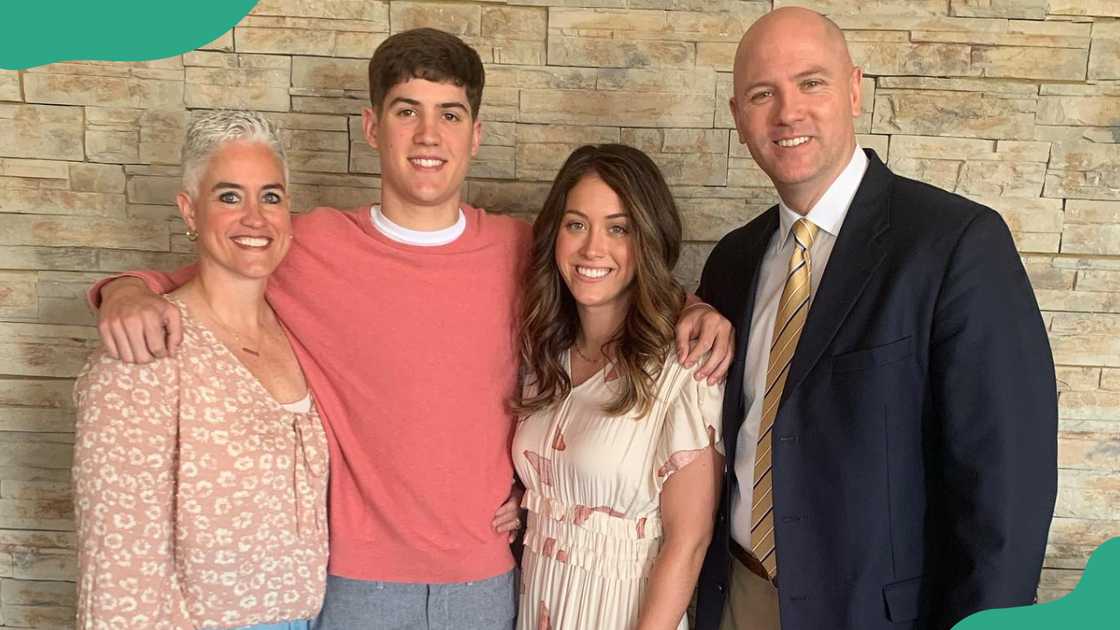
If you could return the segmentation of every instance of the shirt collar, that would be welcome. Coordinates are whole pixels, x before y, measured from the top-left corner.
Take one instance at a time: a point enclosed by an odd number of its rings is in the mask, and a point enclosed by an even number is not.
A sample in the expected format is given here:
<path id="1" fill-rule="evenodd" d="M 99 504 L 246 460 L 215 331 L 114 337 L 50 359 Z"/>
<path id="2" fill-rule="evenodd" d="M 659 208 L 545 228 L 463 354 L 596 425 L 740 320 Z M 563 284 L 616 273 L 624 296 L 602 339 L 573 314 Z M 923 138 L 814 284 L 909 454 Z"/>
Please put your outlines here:
<path id="1" fill-rule="evenodd" d="M 868 158 L 858 143 L 851 158 L 847 165 L 805 217 L 812 223 L 835 238 L 839 232 L 868 165 Z M 780 199 L 779 206 L 779 247 L 786 242 L 793 225 L 802 216 L 790 208 Z"/>

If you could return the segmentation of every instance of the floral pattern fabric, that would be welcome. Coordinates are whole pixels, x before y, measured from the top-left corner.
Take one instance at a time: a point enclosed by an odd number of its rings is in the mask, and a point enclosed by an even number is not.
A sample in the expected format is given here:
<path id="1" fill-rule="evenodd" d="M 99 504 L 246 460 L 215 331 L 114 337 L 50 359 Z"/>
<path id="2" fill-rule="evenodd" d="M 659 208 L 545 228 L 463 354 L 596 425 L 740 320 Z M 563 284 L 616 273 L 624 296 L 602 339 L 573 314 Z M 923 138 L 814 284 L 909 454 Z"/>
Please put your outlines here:
<path id="1" fill-rule="evenodd" d="M 694 460 L 710 443 L 720 448 L 720 415 L 723 388 L 696 381 L 670 352 L 657 384 L 657 399 L 650 413 L 640 418 L 635 411 L 621 416 L 608 416 L 601 408 L 615 395 L 609 366 L 576 387 L 563 401 L 519 421 L 513 447 L 514 464 L 526 490 L 522 504 L 528 511 L 518 625 L 519 630 L 628 630 L 636 626 L 648 579 L 661 545 L 660 493 L 668 477 Z M 688 628 L 683 617 L 678 628 Z"/>
<path id="2" fill-rule="evenodd" d="M 78 628 L 99 630 L 225 628 L 316 616 L 325 588 L 327 553 L 326 493 L 328 454 L 325 433 L 314 405 L 307 414 L 285 410 L 235 356 L 178 304 L 183 313 L 183 341 L 175 356 L 144 365 L 128 365 L 98 352 L 81 372 L 75 390 L 78 413 L 73 474 L 79 550 Z"/>

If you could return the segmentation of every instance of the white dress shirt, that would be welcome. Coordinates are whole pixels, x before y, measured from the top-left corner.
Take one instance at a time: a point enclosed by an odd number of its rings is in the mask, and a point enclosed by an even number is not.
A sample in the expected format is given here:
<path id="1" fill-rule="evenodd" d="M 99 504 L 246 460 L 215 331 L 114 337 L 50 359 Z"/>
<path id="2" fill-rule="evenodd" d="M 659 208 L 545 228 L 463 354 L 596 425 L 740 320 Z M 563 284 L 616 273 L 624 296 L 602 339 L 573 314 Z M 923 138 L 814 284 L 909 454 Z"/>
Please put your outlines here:
<path id="1" fill-rule="evenodd" d="M 802 217 L 781 201 L 779 205 L 779 227 L 769 243 L 761 263 L 747 349 L 743 393 L 747 411 L 738 433 L 734 465 L 738 486 L 732 493 L 731 514 L 731 536 L 745 549 L 751 549 L 751 526 L 753 474 L 762 410 L 764 388 L 774 324 L 794 245 L 791 233 L 793 224 Z M 811 272 L 810 307 L 852 200 L 861 182 L 868 163 L 865 153 L 858 145 L 849 163 L 805 217 L 819 229 L 810 249 Z"/>

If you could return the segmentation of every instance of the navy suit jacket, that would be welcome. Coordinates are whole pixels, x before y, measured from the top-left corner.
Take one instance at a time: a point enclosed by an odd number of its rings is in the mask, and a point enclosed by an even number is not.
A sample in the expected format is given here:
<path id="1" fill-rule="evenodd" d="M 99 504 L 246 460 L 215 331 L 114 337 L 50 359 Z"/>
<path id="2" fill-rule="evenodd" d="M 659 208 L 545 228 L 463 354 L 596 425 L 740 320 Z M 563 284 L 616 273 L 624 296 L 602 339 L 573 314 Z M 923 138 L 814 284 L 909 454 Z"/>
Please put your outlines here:
<path id="1" fill-rule="evenodd" d="M 784 630 L 946 629 L 976 610 L 1029 604 L 1034 600 L 1056 496 L 1057 395 L 1052 355 L 1037 303 L 1008 229 L 996 212 L 959 196 L 891 173 L 871 150 L 869 165 L 839 234 L 795 352 L 773 431 L 773 484 L 781 625 Z M 738 430 L 745 411 L 743 395 L 744 363 L 751 322 L 760 263 L 779 222 L 776 206 L 720 240 L 706 263 L 697 294 L 737 326 L 737 346 L 727 385 L 723 414 L 726 461 L 725 482 L 713 537 L 699 583 L 697 629 L 718 629 L 729 578 L 729 501 L 735 489 L 734 466 Z"/>

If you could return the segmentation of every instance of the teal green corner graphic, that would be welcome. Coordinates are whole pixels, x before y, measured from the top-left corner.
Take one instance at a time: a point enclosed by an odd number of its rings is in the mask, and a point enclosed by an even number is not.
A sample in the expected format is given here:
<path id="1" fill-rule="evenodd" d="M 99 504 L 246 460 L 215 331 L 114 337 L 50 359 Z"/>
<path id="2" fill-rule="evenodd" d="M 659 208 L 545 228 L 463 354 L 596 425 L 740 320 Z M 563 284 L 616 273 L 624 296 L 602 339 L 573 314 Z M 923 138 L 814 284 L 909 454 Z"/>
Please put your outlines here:
<path id="1" fill-rule="evenodd" d="M 1075 590 L 1068 595 L 1055 601 L 1033 606 L 982 611 L 967 618 L 954 626 L 954 630 L 1050 630 L 1064 629 L 1093 630 L 1118 627 L 1120 616 L 1120 600 L 1117 596 L 1120 585 L 1120 538 L 1113 538 L 1101 545 L 1090 557 L 1083 575 Z"/>
<path id="2" fill-rule="evenodd" d="M 173 56 L 199 47 L 216 39 L 237 24 L 256 4 L 258 0 L 194 0 L 190 1 L 160 0 L 9 0 L 0 5 L 0 68 L 16 70 L 55 62 L 77 60 L 106 61 L 143 61 Z"/>

